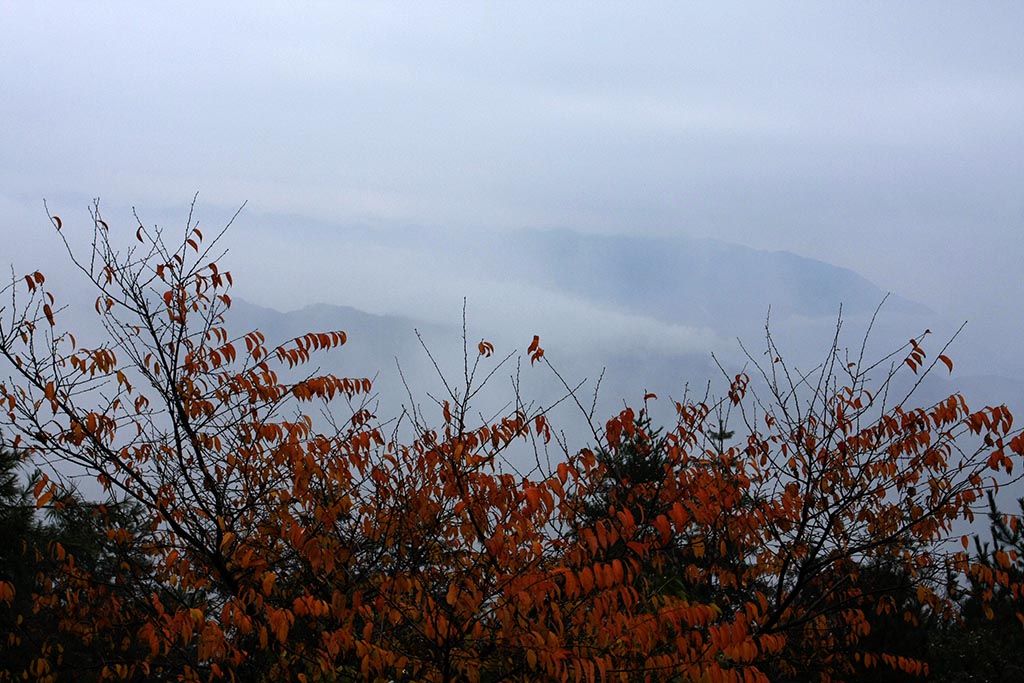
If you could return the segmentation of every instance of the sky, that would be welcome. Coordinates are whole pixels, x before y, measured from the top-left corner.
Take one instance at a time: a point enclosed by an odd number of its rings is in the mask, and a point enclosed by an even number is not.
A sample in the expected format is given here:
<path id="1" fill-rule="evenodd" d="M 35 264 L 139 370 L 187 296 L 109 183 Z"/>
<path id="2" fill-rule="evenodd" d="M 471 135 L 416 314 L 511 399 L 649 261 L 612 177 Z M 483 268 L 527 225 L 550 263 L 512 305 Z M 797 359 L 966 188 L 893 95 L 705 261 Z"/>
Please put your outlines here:
<path id="1" fill-rule="evenodd" d="M 134 232 L 130 206 L 146 217 L 183 221 L 195 192 L 205 226 L 221 223 L 247 203 L 229 236 L 235 267 L 263 286 L 249 289 L 260 303 L 331 301 L 382 312 L 407 299 L 428 307 L 431 291 L 469 289 L 473 281 L 424 266 L 410 246 L 364 235 L 412 235 L 436 248 L 453 234 L 561 228 L 606 234 L 711 237 L 760 249 L 784 250 L 836 264 L 951 318 L 970 318 L 973 334 L 1015 356 L 1024 328 L 1024 5 L 1018 2 L 556 3 L 150 3 L 0 2 L 0 266 L 46 263 L 55 244 L 41 205 L 86 225 L 90 198 L 101 197 L 113 223 Z M 376 284 L 361 291 L 336 276 L 341 269 Z"/>

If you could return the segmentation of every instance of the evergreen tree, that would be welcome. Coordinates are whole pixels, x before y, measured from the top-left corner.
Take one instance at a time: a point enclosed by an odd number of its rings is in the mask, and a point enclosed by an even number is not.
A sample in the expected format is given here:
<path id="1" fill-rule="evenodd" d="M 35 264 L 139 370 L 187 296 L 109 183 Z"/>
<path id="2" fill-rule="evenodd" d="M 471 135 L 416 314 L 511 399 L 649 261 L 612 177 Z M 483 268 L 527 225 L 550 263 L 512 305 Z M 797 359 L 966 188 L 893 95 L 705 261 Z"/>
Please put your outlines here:
<path id="1" fill-rule="evenodd" d="M 37 670 L 39 658 L 45 658 L 52 673 L 72 673 L 87 680 L 101 679 L 104 666 L 115 665 L 126 657 L 141 657 L 141 648 L 131 645 L 136 625 L 128 620 L 113 629 L 112 635 L 101 641 L 75 617 L 85 606 L 80 601 L 85 593 L 83 581 L 124 606 L 125 615 L 146 604 L 154 586 L 149 563 L 139 542 L 151 534 L 141 526 L 138 508 L 122 503 L 100 504 L 87 501 L 76 491 L 63 485 L 45 507 L 38 511 L 32 490 L 40 474 L 24 475 L 31 462 L 25 452 L 0 446 L 0 580 L 14 589 L 10 601 L 0 601 L 0 632 L 10 635 L 4 643 L 0 681 L 16 680 L 20 672 Z M 122 530 L 120 534 L 107 531 Z"/>

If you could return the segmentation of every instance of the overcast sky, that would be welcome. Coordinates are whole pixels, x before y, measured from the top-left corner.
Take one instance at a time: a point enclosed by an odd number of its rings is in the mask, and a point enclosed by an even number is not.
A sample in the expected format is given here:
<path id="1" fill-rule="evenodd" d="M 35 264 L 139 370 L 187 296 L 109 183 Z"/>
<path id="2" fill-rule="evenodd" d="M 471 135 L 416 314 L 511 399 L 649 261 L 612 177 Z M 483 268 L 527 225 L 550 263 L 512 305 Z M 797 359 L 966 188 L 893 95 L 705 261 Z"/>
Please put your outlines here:
<path id="1" fill-rule="evenodd" d="M 1024 302 L 1024 3 L 851 2 L 847 3 L 408 3 L 196 4 L 0 2 L 0 233 L 7 262 L 35 258 L 48 247 L 42 206 L 84 218 L 89 198 L 158 215 L 182 215 L 197 190 L 210 223 L 249 201 L 231 239 L 250 272 L 269 272 L 277 255 L 289 254 L 291 272 L 330 267 L 323 253 L 348 228 L 401 227 L 431 233 L 555 227 L 609 233 L 710 236 L 759 248 L 787 250 L 854 269 L 876 283 L 953 317 L 971 317 L 978 331 L 1019 346 Z M 406 253 L 390 264 L 386 244 L 372 256 L 401 275 Z M 306 289 L 294 292 L 296 303 L 315 295 Z M 279 277 L 275 285 L 286 292 L 292 279 Z"/>

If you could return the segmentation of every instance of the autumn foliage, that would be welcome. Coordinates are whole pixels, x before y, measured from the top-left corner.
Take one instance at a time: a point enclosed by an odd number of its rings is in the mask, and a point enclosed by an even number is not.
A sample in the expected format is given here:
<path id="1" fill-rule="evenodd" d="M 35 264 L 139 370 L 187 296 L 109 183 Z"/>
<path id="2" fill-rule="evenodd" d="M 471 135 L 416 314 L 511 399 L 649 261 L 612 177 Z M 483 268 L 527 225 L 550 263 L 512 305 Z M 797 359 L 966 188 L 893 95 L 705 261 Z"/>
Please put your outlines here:
<path id="1" fill-rule="evenodd" d="M 0 575 L 0 680 L 147 680 L 700 681 L 845 680 L 877 669 L 926 675 L 930 663 L 889 649 L 871 634 L 894 619 L 912 629 L 923 619 L 959 619 L 949 581 L 974 592 L 981 606 L 996 595 L 1020 595 L 1013 550 L 981 563 L 959 534 L 992 487 L 1013 477 L 1024 443 L 1004 406 L 972 411 L 959 394 L 921 409 L 895 393 L 895 377 L 952 364 L 943 353 L 932 359 L 920 338 L 880 362 L 843 355 L 837 343 L 813 374 L 796 373 L 769 342 L 769 362 L 734 376 L 722 401 L 680 401 L 672 426 L 655 427 L 645 405 L 625 409 L 595 429 L 592 442 L 565 447 L 556 463 L 512 467 L 510 449 L 554 446 L 555 413 L 519 407 L 490 422 L 473 421 L 470 396 L 502 357 L 484 340 L 468 360 L 465 386 L 451 390 L 430 419 L 417 412 L 387 424 L 369 411 L 370 379 L 302 373 L 347 340 L 342 330 L 315 332 L 277 344 L 258 332 L 229 329 L 232 276 L 210 256 L 217 239 L 190 225 L 175 245 L 140 224 L 134 248 L 121 249 L 97 211 L 93 254 L 70 256 L 96 290 L 95 311 L 106 333 L 99 344 L 80 346 L 42 272 L 16 278 L 4 291 L 0 345 L 11 371 L 0 387 L 5 437 L 47 472 L 32 485 L 36 508 L 59 511 L 71 501 L 64 478 L 83 471 L 101 484 L 105 498 L 88 508 L 103 540 L 87 562 L 58 542 L 25 551 L 35 575 L 27 582 Z M 551 368 L 535 336 L 526 353 L 536 373 Z M 718 421 L 727 413 L 737 436 L 727 444 Z M 911 593 L 913 609 L 895 597 Z"/>

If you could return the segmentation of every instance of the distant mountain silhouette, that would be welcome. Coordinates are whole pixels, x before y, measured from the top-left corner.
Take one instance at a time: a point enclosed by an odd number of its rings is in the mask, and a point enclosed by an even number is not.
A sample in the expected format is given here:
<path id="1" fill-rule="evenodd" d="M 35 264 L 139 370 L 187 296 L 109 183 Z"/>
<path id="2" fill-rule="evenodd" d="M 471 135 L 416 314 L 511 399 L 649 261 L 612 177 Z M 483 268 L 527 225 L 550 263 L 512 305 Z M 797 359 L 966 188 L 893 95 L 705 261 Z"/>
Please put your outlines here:
<path id="1" fill-rule="evenodd" d="M 524 261 L 551 286 L 641 312 L 661 320 L 720 329 L 733 327 L 735 323 L 762 322 L 769 307 L 779 319 L 793 315 L 810 317 L 835 316 L 841 303 L 846 314 L 857 316 L 872 313 L 887 293 L 854 271 L 782 251 L 764 251 L 710 239 L 592 235 L 563 230 L 534 232 L 531 239 L 517 240 Z M 890 296 L 885 310 L 898 315 L 930 313 L 926 307 L 898 296 Z"/>

